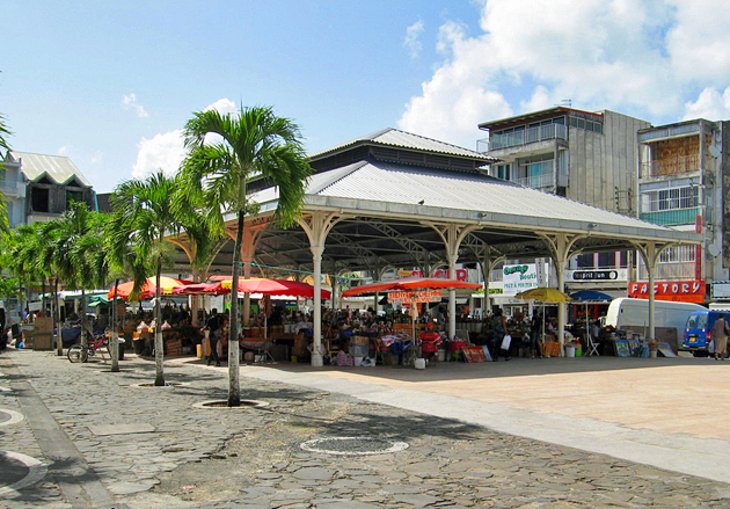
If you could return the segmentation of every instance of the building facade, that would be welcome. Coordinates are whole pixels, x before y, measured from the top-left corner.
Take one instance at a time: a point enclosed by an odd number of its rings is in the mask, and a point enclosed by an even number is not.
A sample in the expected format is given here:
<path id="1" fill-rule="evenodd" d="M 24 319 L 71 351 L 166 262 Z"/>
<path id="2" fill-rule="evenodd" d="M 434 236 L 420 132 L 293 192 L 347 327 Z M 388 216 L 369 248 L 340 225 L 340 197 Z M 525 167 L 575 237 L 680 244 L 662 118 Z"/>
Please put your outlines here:
<path id="1" fill-rule="evenodd" d="M 25 212 L 26 182 L 20 167 L 20 163 L 16 161 L 6 158 L 2 163 L 4 171 L 0 171 L 0 190 L 7 206 L 9 224 L 11 228 L 25 223 Z"/>
<path id="2" fill-rule="evenodd" d="M 636 169 L 638 162 L 638 131 L 650 127 L 649 122 L 607 110 L 591 112 L 559 106 L 552 108 L 480 124 L 479 129 L 489 132 L 489 138 L 477 141 L 478 150 L 488 156 L 501 161 L 490 165 L 489 173 L 493 176 L 608 210 L 627 215 L 636 215 Z M 614 296 L 625 295 L 633 261 L 631 252 L 587 252 L 573 258 L 565 277 L 567 289 L 599 288 Z M 507 263 L 524 263 L 526 260 L 507 260 Z M 502 277 L 501 270 L 495 273 L 496 281 Z"/>
<path id="3" fill-rule="evenodd" d="M 696 119 L 642 129 L 638 132 L 639 150 L 637 210 L 639 217 L 647 221 L 684 230 L 701 232 L 703 241 L 701 246 L 670 248 L 662 254 L 657 263 L 656 279 L 675 288 L 686 286 L 695 289 L 696 295 L 669 295 L 677 300 L 707 301 L 710 297 L 710 287 L 716 282 L 728 280 L 728 260 L 723 258 L 724 229 L 723 224 L 725 205 L 723 187 L 729 159 L 725 154 L 730 123 L 725 121 L 715 122 L 704 119 Z M 638 280 L 645 279 L 645 268 L 639 263 Z M 642 289 L 629 287 L 630 294 Z"/>
<path id="4" fill-rule="evenodd" d="M 94 190 L 91 184 L 82 173 L 68 157 L 11 151 L 6 154 L 3 164 L 6 170 L 3 184 L 0 188 L 8 201 L 11 227 L 16 225 L 47 221 L 58 217 L 65 212 L 73 201 L 85 202 L 92 210 L 97 210 Z"/>

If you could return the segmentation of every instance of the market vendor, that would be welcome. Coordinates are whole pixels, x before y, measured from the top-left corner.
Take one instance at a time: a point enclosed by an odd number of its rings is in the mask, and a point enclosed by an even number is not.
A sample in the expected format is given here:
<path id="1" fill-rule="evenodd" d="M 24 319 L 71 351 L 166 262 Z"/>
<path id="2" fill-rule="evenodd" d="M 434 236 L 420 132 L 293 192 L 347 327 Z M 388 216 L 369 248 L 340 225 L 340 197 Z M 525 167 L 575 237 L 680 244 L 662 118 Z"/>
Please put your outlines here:
<path id="1" fill-rule="evenodd" d="M 434 357 L 438 352 L 438 348 L 441 343 L 441 337 L 438 332 L 434 331 L 434 327 L 432 322 L 428 322 L 424 330 L 419 333 L 418 338 L 421 344 L 421 351 L 423 358 L 430 359 Z"/>

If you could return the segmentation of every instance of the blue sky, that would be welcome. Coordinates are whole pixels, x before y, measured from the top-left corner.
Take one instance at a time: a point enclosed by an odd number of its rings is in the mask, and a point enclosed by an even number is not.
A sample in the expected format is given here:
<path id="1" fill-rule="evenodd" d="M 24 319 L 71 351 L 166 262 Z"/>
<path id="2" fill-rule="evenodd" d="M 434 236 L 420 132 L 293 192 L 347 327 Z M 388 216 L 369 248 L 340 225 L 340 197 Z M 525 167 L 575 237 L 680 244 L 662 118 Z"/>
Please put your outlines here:
<path id="1" fill-rule="evenodd" d="M 142 177 L 159 166 L 171 173 L 182 155 L 178 133 L 192 112 L 213 106 L 228 112 L 238 105 L 268 105 L 301 125 L 308 151 L 315 151 L 385 127 L 397 127 L 472 148 L 483 134 L 475 127 L 478 122 L 551 106 L 569 97 L 574 107 L 590 110 L 611 109 L 643 118 L 656 124 L 701 116 L 714 119 L 730 119 L 730 7 L 720 0 L 630 2 L 626 0 L 540 1 L 500 0 L 294 1 L 68 1 L 4 0 L 3 5 L 3 51 L 0 60 L 0 109 L 12 130 L 11 145 L 21 151 L 68 155 L 101 192 L 107 192 L 124 179 Z"/>

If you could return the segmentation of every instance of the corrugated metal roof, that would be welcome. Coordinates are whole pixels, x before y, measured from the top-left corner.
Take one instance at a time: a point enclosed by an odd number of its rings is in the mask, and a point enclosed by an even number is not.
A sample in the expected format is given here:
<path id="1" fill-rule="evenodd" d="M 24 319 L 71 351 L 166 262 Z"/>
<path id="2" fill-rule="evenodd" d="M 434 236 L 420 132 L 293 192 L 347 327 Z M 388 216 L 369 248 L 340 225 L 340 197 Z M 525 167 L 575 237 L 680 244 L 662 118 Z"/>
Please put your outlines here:
<path id="1" fill-rule="evenodd" d="M 46 176 L 54 183 L 63 185 L 74 179 L 83 185 L 88 187 L 92 187 L 92 185 L 68 157 L 13 151 L 10 153 L 15 160 L 21 159 L 21 170 L 29 181 L 36 182 Z"/>
<path id="2" fill-rule="evenodd" d="M 320 158 L 326 154 L 336 152 L 361 143 L 369 143 L 400 148 L 453 155 L 486 161 L 490 161 L 491 159 L 478 152 L 454 145 L 415 134 L 392 128 L 388 128 L 354 139 L 344 143 L 324 150 L 309 156 L 312 159 Z"/>
<path id="3" fill-rule="evenodd" d="M 360 201 L 378 202 L 440 208 L 446 210 L 461 210 L 479 214 L 482 218 L 513 216 L 540 224 L 549 223 L 557 227 L 561 221 L 582 223 L 586 231 L 595 226 L 602 225 L 643 230 L 655 234 L 677 232 L 674 230 L 557 196 L 484 175 L 457 173 L 436 169 L 409 166 L 380 162 L 361 162 L 312 176 L 307 186 L 306 194 L 310 196 L 332 197 L 351 201 L 354 207 Z M 271 202 L 277 198 L 277 190 L 265 189 L 251 196 L 255 202 L 262 203 Z"/>

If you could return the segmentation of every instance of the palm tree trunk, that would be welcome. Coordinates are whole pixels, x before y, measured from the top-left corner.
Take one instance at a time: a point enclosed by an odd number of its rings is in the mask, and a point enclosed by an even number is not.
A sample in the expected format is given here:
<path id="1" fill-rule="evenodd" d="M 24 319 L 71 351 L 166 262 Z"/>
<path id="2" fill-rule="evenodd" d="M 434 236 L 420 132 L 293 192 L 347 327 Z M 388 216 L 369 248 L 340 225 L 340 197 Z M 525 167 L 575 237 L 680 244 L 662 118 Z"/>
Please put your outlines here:
<path id="1" fill-rule="evenodd" d="M 81 345 L 87 345 L 88 340 L 87 335 L 86 302 L 85 290 L 82 289 L 80 308 L 81 318 Z"/>
<path id="2" fill-rule="evenodd" d="M 52 321 L 56 327 L 56 338 L 57 356 L 63 356 L 62 326 L 60 308 L 57 297 L 58 291 L 58 277 L 56 277 L 53 282 L 52 291 L 53 296 L 51 304 L 52 316 Z"/>
<path id="3" fill-rule="evenodd" d="M 46 311 L 45 305 L 46 297 L 45 298 L 46 290 L 46 280 L 45 275 L 42 279 L 42 283 L 41 304 L 41 314 L 44 314 Z"/>
<path id="4" fill-rule="evenodd" d="M 234 248 L 233 258 L 231 299 L 229 329 L 228 354 L 229 387 L 227 403 L 229 407 L 240 407 L 239 353 L 238 332 L 238 287 L 240 271 L 241 249 L 243 234 L 245 214 L 243 210 L 238 211 L 238 224 Z"/>
<path id="5" fill-rule="evenodd" d="M 118 330 L 117 303 L 117 293 L 119 281 L 118 277 L 115 281 L 111 312 L 111 336 L 110 351 L 112 359 L 111 360 L 111 372 L 119 372 L 119 361 L 118 363 L 119 355 Z"/>
<path id="6" fill-rule="evenodd" d="M 154 386 L 164 386 L 165 384 L 163 369 L 163 353 L 164 345 L 161 327 L 161 293 L 161 281 L 162 259 L 160 255 L 157 262 L 156 277 L 156 286 L 155 319 L 156 323 L 154 337 L 155 359 L 156 376 Z M 161 238 L 161 243 L 164 238 Z"/>

